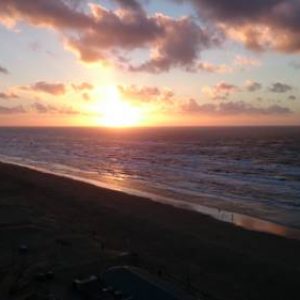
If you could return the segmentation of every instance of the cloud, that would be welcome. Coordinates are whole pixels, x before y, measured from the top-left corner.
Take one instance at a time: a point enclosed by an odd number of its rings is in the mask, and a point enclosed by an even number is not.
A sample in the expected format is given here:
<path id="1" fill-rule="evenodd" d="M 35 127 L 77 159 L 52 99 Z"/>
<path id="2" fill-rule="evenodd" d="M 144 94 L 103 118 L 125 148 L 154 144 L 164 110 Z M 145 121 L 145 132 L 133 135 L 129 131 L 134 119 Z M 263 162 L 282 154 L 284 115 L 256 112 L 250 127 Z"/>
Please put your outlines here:
<path id="1" fill-rule="evenodd" d="M 198 70 L 204 71 L 210 73 L 220 73 L 218 74 L 232 73 L 237 70 L 242 70 L 246 68 L 252 67 L 256 67 L 262 64 L 255 58 L 245 56 L 237 55 L 229 65 L 223 64 L 217 65 L 206 62 L 199 62 L 197 68 L 198 66 Z"/>
<path id="2" fill-rule="evenodd" d="M 219 74 L 231 73 L 237 70 L 242 70 L 246 68 L 247 67 L 256 67 L 262 64 L 255 58 L 245 56 L 237 55 L 233 60 L 230 65 L 223 64 L 217 65 L 206 62 L 199 62 L 198 65 L 198 69 L 209 73 L 221 73 Z"/>
<path id="3" fill-rule="evenodd" d="M 265 108 L 260 108 L 244 102 L 243 101 L 239 101 L 237 102 L 231 102 L 221 103 L 219 109 L 219 111 L 223 114 L 234 114 L 257 115 L 255 114 L 262 115 L 272 115 L 289 114 L 292 112 L 289 108 L 276 105 L 269 106 Z"/>
<path id="4" fill-rule="evenodd" d="M 120 58 L 135 49 L 150 50 L 150 58 L 141 63 L 137 63 L 128 58 L 128 63 L 124 65 L 124 60 L 121 66 L 131 71 L 144 71 L 154 73 L 164 72 L 176 67 L 190 71 L 194 70 L 201 51 L 219 45 L 222 39 L 213 31 L 202 27 L 190 17 L 184 17 L 176 19 L 158 13 L 149 17 L 139 2 L 132 0 L 114 0 L 120 6 L 114 10 L 109 10 L 99 4 L 91 3 L 82 10 L 73 8 L 69 1 L 58 0 L 54 1 L 42 0 L 14 0 L 6 1 L 0 0 L 0 22 L 14 24 L 20 22 L 25 22 L 33 26 L 50 28 L 62 34 L 66 47 L 76 53 L 80 60 L 87 63 L 97 62 L 104 63 L 120 64 Z"/>
<path id="5" fill-rule="evenodd" d="M 193 114 L 199 114 L 222 115 L 278 115 L 289 114 L 293 112 L 288 108 L 277 105 L 273 105 L 266 107 L 257 107 L 251 104 L 247 103 L 243 101 L 232 102 L 223 102 L 218 104 L 214 104 L 210 103 L 200 104 L 194 99 L 190 99 L 190 100 L 184 103 L 180 108 L 180 112 L 184 113 Z"/>
<path id="6" fill-rule="evenodd" d="M 222 74 L 229 73 L 233 72 L 233 68 L 229 66 L 224 64 L 218 65 L 213 64 L 205 62 L 199 62 L 198 65 L 198 69 L 202 71 L 204 71 L 210 73 L 218 73 Z"/>
<path id="7" fill-rule="evenodd" d="M 262 84 L 259 83 L 255 81 L 249 80 L 247 80 L 245 84 L 246 90 L 250 92 L 255 92 L 262 89 Z"/>
<path id="8" fill-rule="evenodd" d="M 223 115 L 279 115 L 290 114 L 293 112 L 287 107 L 281 106 L 279 105 L 259 106 L 243 101 L 229 101 L 226 98 L 231 94 L 240 90 L 238 86 L 225 82 L 221 82 L 212 87 L 213 91 L 211 95 L 213 99 L 224 100 L 228 101 L 213 102 L 201 104 L 196 100 L 192 98 L 186 101 L 179 98 L 170 90 L 152 86 L 137 87 L 136 85 L 120 86 L 118 88 L 121 95 L 124 99 L 135 102 L 139 104 L 151 104 L 153 103 L 161 105 L 166 108 L 164 111 L 168 113 L 199 114 L 220 116 Z M 261 84 L 253 81 L 248 81 L 249 85 L 249 88 L 254 89 L 262 88 Z"/>
<path id="9" fill-rule="evenodd" d="M 0 73 L 5 74 L 5 75 L 9 74 L 9 71 L 4 67 L 0 65 Z"/>
<path id="10" fill-rule="evenodd" d="M 200 16 L 214 23 L 232 38 L 243 43 L 247 47 L 256 51 L 263 51 L 269 49 L 275 50 L 280 52 L 295 53 L 300 51 L 300 1 L 296 0 L 260 0 L 246 1 L 234 0 L 230 1 L 224 0 L 175 0 L 178 2 L 192 2 L 195 6 Z"/>
<path id="11" fill-rule="evenodd" d="M 87 93 L 83 93 L 82 96 L 83 100 L 87 101 L 91 101 L 89 100 L 91 99 L 89 94 Z"/>
<path id="12" fill-rule="evenodd" d="M 91 83 L 86 82 L 76 83 L 72 83 L 68 84 L 60 82 L 51 82 L 39 81 L 28 85 L 18 87 L 22 90 L 28 91 L 41 92 L 57 96 L 65 95 L 68 91 L 69 88 L 73 89 L 76 92 L 83 92 L 90 91 L 95 88 L 94 87 Z M 82 94 L 86 94 L 88 93 L 84 93 Z M 85 98 L 87 98 L 86 95 Z"/>
<path id="13" fill-rule="evenodd" d="M 139 2 L 135 0 L 112 0 L 116 2 L 117 2 L 120 6 L 126 9 L 127 9 L 141 13 L 143 13 L 143 9 Z"/>
<path id="14" fill-rule="evenodd" d="M 4 115 L 17 114 L 21 114 L 26 112 L 26 111 L 23 106 L 19 105 L 18 106 L 8 107 L 4 106 L 0 106 L 0 114 Z"/>
<path id="15" fill-rule="evenodd" d="M 296 100 L 297 99 L 295 95 L 291 95 L 287 98 L 290 100 Z"/>
<path id="16" fill-rule="evenodd" d="M 297 70 L 300 70 L 300 61 L 291 61 L 289 64 L 291 67 Z"/>
<path id="17" fill-rule="evenodd" d="M 238 91 L 239 91 L 239 89 L 236 85 L 224 82 L 221 82 L 211 87 L 207 86 L 202 89 L 202 92 L 214 100 L 223 100 L 227 99 L 230 95 Z"/>
<path id="18" fill-rule="evenodd" d="M 56 96 L 64 95 L 66 92 L 66 86 L 62 83 L 49 83 L 44 81 L 41 81 L 37 82 L 28 86 L 22 86 L 21 89 L 25 90 L 29 90 L 38 92 L 42 92 Z"/>
<path id="19" fill-rule="evenodd" d="M 72 88 L 76 91 L 91 90 L 95 87 L 91 84 L 87 82 L 83 82 L 79 84 L 72 84 Z"/>
<path id="20" fill-rule="evenodd" d="M 41 51 L 41 47 L 42 48 L 40 44 L 38 43 L 40 42 L 34 41 L 32 42 L 30 42 L 29 45 L 29 49 L 35 52 L 37 52 Z"/>
<path id="21" fill-rule="evenodd" d="M 58 0 L 54 1 L 42 0 L 28 0 L 24 1 L 20 0 L 9 0 L 11 1 L 0 0 L 0 20 L 6 25 L 12 26 L 16 23 L 23 20 L 25 22 L 35 26 L 46 27 L 54 29 L 59 28 L 63 30 L 70 30 L 74 28 L 85 28 L 89 25 L 90 21 L 89 17 L 84 14 L 74 10 L 71 5 L 67 5 L 71 2 Z"/>
<path id="22" fill-rule="evenodd" d="M 138 103 L 163 102 L 167 103 L 171 103 L 174 96 L 174 93 L 169 89 L 161 89 L 157 87 L 147 86 L 142 87 L 138 87 L 135 85 L 126 86 L 124 85 L 120 85 L 119 84 L 118 89 L 122 97 L 130 101 L 133 101 Z"/>
<path id="23" fill-rule="evenodd" d="M 35 112 L 41 114 L 55 114 L 70 115 L 74 115 L 85 114 L 81 112 L 76 110 L 71 107 L 63 107 L 50 105 L 37 102 L 27 106 L 18 105 L 12 107 L 0 106 L 0 114 L 12 115 L 15 114 L 23 114 L 31 112 Z"/>
<path id="24" fill-rule="evenodd" d="M 293 88 L 293 87 L 287 84 L 282 83 L 278 82 L 274 83 L 273 83 L 271 87 L 269 89 L 271 92 L 276 93 L 285 93 L 292 90 Z"/>
<path id="25" fill-rule="evenodd" d="M 43 114 L 53 114 L 72 115 L 78 115 L 82 114 L 80 111 L 76 110 L 71 107 L 59 106 L 57 106 L 46 104 L 36 102 L 30 106 L 30 109 L 38 113 Z"/>
<path id="26" fill-rule="evenodd" d="M 250 57 L 238 55 L 234 58 L 234 65 L 239 66 L 245 67 L 250 66 L 259 66 L 261 63 L 257 59 Z"/>
<path id="27" fill-rule="evenodd" d="M 189 99 L 188 101 L 182 104 L 180 108 L 180 112 L 181 112 L 189 114 L 197 114 L 202 113 L 215 114 L 217 111 L 217 106 L 214 104 L 208 103 L 204 104 L 200 104 L 194 99 Z"/>
<path id="28" fill-rule="evenodd" d="M 18 99 L 19 97 L 16 93 L 12 92 L 0 92 L 0 99 L 9 100 L 14 99 Z"/>
<path id="29" fill-rule="evenodd" d="M 38 102 L 34 103 L 28 107 L 28 110 L 41 114 L 56 115 L 61 115 L 76 116 L 81 115 L 79 116 L 98 117 L 102 114 L 98 112 L 94 112 L 84 111 L 78 110 L 70 106 L 59 106 L 51 105 Z"/>
<path id="30" fill-rule="evenodd" d="M 132 71 L 144 71 L 152 73 L 158 73 L 168 71 L 173 67 L 179 67 L 192 72 L 197 71 L 197 65 L 199 54 L 202 50 L 210 48 L 219 44 L 220 40 L 199 27 L 192 19 L 185 17 L 178 20 L 174 20 L 168 17 L 161 15 L 156 15 L 156 21 L 163 30 L 165 32 L 159 37 L 155 41 L 152 45 L 151 55 L 151 59 L 137 66 L 131 66 L 128 68 Z"/>

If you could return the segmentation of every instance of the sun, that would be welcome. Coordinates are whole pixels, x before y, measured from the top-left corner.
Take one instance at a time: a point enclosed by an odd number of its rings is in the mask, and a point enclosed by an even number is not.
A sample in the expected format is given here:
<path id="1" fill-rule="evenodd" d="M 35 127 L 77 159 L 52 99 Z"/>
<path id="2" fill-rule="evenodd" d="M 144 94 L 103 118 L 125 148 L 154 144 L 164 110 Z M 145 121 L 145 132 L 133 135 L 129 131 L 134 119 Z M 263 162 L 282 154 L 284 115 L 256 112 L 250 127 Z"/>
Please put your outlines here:
<path id="1" fill-rule="evenodd" d="M 101 112 L 102 116 L 101 121 L 102 125 L 108 127 L 131 127 L 136 126 L 140 124 L 142 118 L 142 114 L 141 110 L 137 107 L 135 107 L 122 99 L 118 90 L 114 85 L 110 87 L 105 88 L 103 95 L 103 99 L 101 102 Z"/>

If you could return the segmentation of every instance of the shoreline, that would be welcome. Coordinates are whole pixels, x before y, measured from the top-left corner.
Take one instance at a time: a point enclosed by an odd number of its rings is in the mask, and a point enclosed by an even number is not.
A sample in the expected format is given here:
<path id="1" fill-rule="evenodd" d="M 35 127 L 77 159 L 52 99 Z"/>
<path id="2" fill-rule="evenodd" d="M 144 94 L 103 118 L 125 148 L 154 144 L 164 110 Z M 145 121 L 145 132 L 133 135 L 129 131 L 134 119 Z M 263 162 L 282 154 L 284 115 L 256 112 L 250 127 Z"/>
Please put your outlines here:
<path id="1" fill-rule="evenodd" d="M 23 168 L 26 168 L 30 170 L 68 179 L 84 183 L 107 190 L 120 192 L 129 195 L 144 198 L 144 199 L 180 209 L 197 212 L 197 213 L 209 216 L 219 221 L 229 223 L 248 230 L 281 236 L 286 238 L 300 240 L 300 229 L 298 228 L 288 226 L 270 221 L 247 215 L 241 213 L 233 212 L 214 207 L 205 206 L 200 204 L 190 203 L 184 202 L 166 197 L 160 196 L 147 192 L 140 191 L 128 188 L 112 186 L 96 180 L 73 175 L 60 173 L 43 168 L 11 161 L 7 161 L 0 159 L 0 164 L 7 164 Z"/>
<path id="2" fill-rule="evenodd" d="M 5 299 L 11 299 L 3 291 L 2 277 L 16 270 L 9 263 L 27 263 L 21 260 L 11 258 L 14 249 L 24 243 L 29 247 L 27 276 L 42 266 L 49 266 L 54 270 L 59 283 L 68 286 L 74 277 L 82 274 L 83 270 L 88 270 L 83 274 L 90 275 L 109 266 L 122 264 L 120 256 L 123 252 L 136 253 L 139 259 L 139 266 L 155 274 L 162 273 L 165 278 L 174 282 L 185 282 L 189 277 L 189 284 L 199 292 L 197 295 L 210 295 L 205 299 L 232 300 L 289 299 L 297 292 L 300 282 L 300 241 L 243 229 L 232 224 L 218 221 L 209 216 L 192 211 L 180 209 L 143 198 L 94 186 L 89 184 L 8 164 L 0 164 L 0 271 L 0 295 Z"/>

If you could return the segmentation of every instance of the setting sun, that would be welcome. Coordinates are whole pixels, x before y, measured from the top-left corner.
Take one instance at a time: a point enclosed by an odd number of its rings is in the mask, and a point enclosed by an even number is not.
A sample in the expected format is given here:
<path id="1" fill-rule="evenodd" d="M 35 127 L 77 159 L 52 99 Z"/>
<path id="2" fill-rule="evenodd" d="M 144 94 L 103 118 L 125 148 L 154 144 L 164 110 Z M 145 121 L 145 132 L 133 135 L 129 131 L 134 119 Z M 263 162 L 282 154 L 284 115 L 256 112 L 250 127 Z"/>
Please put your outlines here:
<path id="1" fill-rule="evenodd" d="M 141 121 L 142 117 L 142 113 L 140 109 L 131 105 L 122 99 L 116 87 L 112 86 L 105 89 L 103 95 L 104 98 L 101 104 L 101 110 L 102 116 L 101 121 L 102 125 L 109 127 L 126 127 L 137 126 Z"/>

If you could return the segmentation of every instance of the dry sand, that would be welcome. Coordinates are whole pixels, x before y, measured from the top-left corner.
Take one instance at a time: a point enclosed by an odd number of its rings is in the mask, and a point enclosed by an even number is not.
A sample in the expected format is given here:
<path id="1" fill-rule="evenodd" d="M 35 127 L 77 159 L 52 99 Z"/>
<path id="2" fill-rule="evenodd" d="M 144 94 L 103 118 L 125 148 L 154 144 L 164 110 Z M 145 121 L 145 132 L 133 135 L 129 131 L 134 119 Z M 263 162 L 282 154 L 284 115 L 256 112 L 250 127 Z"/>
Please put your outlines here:
<path id="1" fill-rule="evenodd" d="M 127 194 L 100 188 L 71 180 L 11 165 L 0 164 L 0 299 L 29 299 L 34 293 L 41 295 L 48 293 L 59 295 L 65 299 L 71 299 L 72 293 L 69 288 L 73 277 L 102 271 L 108 266 L 123 263 L 134 263 L 175 283 L 187 287 L 191 292 L 214 299 L 295 299 L 299 296 L 300 278 L 300 241 L 292 240 L 267 234 L 248 231 L 230 224 L 224 223 L 198 213 L 179 209 Z M 33 279 L 40 271 L 54 270 L 55 279 L 46 283 Z M 139 256 L 132 258 L 125 258 L 120 254 L 125 251 L 134 252 Z M 22 254 L 18 248 L 22 245 L 28 246 L 28 254 Z"/>

